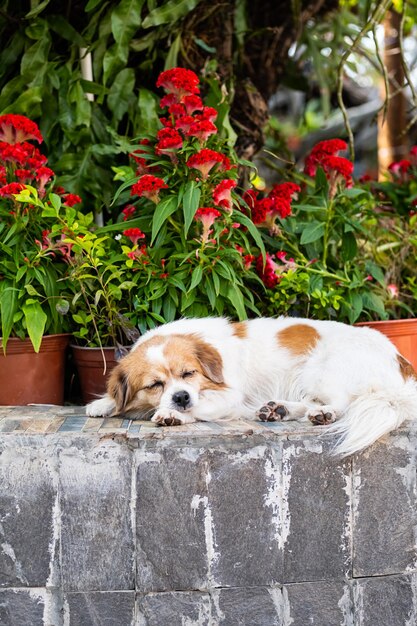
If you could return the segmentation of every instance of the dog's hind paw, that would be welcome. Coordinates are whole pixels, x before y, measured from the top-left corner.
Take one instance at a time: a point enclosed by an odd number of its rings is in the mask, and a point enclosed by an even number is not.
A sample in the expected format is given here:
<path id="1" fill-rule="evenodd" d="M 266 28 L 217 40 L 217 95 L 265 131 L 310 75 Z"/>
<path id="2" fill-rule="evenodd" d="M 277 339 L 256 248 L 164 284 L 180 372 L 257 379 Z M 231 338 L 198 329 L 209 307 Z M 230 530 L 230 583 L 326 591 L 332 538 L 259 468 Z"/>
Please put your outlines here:
<path id="1" fill-rule="evenodd" d="M 323 406 L 316 409 L 311 410 L 307 415 L 308 418 L 313 425 L 327 425 L 332 423 L 336 421 L 336 413 L 331 407 Z"/>
<path id="2" fill-rule="evenodd" d="M 289 412 L 285 405 L 271 401 L 261 407 L 256 413 L 256 417 L 261 421 L 279 421 L 285 418 L 289 413 Z"/>

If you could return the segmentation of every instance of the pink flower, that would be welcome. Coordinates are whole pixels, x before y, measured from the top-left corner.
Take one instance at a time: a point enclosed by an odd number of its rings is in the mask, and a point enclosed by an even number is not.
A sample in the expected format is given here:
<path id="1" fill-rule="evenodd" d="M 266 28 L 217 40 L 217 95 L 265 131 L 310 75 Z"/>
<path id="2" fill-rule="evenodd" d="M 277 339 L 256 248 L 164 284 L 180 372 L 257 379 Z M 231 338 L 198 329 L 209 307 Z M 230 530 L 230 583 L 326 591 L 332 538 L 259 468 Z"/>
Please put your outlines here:
<path id="1" fill-rule="evenodd" d="M 123 235 L 124 235 L 129 238 L 131 242 L 135 245 L 136 245 L 138 240 L 141 239 L 145 238 L 145 234 L 138 228 L 130 228 L 123 231 Z"/>
<path id="2" fill-rule="evenodd" d="M 217 218 L 221 216 L 221 212 L 214 208 L 210 207 L 202 207 L 197 210 L 194 217 L 196 221 L 200 221 L 203 225 L 202 241 L 207 242 L 210 232 L 211 227 Z"/>
<path id="3" fill-rule="evenodd" d="M 225 179 L 220 182 L 214 189 L 212 195 L 213 200 L 215 204 L 230 212 L 232 211 L 232 201 L 231 192 L 237 185 L 236 181 Z"/>
<path id="4" fill-rule="evenodd" d="M 395 284 L 388 284 L 387 286 L 387 290 L 389 294 L 389 296 L 393 298 L 397 298 L 399 294 L 399 289 L 397 285 Z"/>
<path id="5" fill-rule="evenodd" d="M 189 168 L 193 168 L 199 170 L 201 174 L 203 179 L 206 180 L 210 172 L 215 165 L 219 164 L 222 166 L 224 165 L 224 161 L 226 157 L 222 154 L 212 150 L 205 148 L 196 153 L 189 158 L 186 164 Z"/>
<path id="6" fill-rule="evenodd" d="M 159 194 L 160 190 L 168 188 L 168 185 L 161 179 L 152 175 L 148 175 L 144 174 L 135 184 L 132 185 L 131 191 L 131 195 L 136 195 L 147 198 L 157 204 L 159 201 Z"/>
<path id="7" fill-rule="evenodd" d="M 43 138 L 36 123 L 22 115 L 11 114 L 0 115 L 0 140 L 10 144 L 15 144 L 34 139 L 42 144 Z"/>
<path id="8" fill-rule="evenodd" d="M 40 195 L 43 195 L 44 191 L 46 185 L 53 176 L 55 175 L 52 169 L 49 168 L 44 166 L 40 166 L 42 167 L 39 167 L 36 173 L 36 180 L 40 183 L 39 187 L 39 191 Z"/>
<path id="9" fill-rule="evenodd" d="M 256 270 L 260 278 L 267 288 L 271 289 L 275 287 L 279 281 L 279 278 L 276 272 L 279 271 L 279 267 L 274 261 L 272 256 L 266 253 L 265 265 L 261 254 L 256 259 Z"/>

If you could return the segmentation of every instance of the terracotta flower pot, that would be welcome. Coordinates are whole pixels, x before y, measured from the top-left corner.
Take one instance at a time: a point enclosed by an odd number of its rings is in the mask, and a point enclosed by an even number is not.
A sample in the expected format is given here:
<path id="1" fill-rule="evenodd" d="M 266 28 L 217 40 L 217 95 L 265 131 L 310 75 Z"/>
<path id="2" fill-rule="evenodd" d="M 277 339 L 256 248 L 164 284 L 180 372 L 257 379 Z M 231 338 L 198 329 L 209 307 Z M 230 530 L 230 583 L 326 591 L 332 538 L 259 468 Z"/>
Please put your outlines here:
<path id="1" fill-rule="evenodd" d="M 82 398 L 84 403 L 88 403 L 98 398 L 106 392 L 106 388 L 107 380 L 111 371 L 118 362 L 115 352 L 115 348 L 111 347 L 106 347 L 102 349 L 95 347 L 84 347 L 71 345 L 72 352 L 79 376 Z M 103 362 L 103 353 L 105 360 Z"/>
<path id="2" fill-rule="evenodd" d="M 44 335 L 38 354 L 34 351 L 31 341 L 27 339 L 9 338 L 7 344 L 5 356 L 0 341 L 0 405 L 54 404 L 62 405 L 64 398 L 64 385 L 65 355 L 69 340 L 69 335 L 64 334 Z"/>
<path id="3" fill-rule="evenodd" d="M 364 322 L 356 324 L 358 326 L 367 326 L 383 333 L 397 348 L 401 355 L 407 359 L 413 366 L 417 372 L 417 319 L 401 319 L 395 320 L 368 322 Z"/>

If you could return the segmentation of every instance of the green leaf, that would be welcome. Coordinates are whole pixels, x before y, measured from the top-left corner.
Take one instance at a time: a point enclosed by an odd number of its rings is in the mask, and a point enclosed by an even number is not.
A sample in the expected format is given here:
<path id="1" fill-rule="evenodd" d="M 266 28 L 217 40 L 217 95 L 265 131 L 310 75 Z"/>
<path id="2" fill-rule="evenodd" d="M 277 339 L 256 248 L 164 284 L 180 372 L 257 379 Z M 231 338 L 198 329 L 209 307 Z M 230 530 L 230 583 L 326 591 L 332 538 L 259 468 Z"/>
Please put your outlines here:
<path id="1" fill-rule="evenodd" d="M 316 241 L 322 237 L 324 233 L 325 227 L 324 223 L 314 221 L 307 224 L 306 228 L 303 230 L 300 241 L 301 244 L 306 244 L 311 243 Z"/>
<path id="2" fill-rule="evenodd" d="M 169 216 L 173 214 L 178 207 L 178 197 L 175 195 L 171 195 L 164 199 L 159 202 L 156 206 L 155 213 L 152 222 L 152 227 L 151 246 L 162 226 Z"/>
<path id="3" fill-rule="evenodd" d="M 169 0 L 168 2 L 164 2 L 161 6 L 152 10 L 144 20 L 142 26 L 144 28 L 148 28 L 161 25 L 162 24 L 171 24 L 171 25 L 190 12 L 198 5 L 201 0 Z"/>
<path id="4" fill-rule="evenodd" d="M 386 283 L 384 273 L 380 267 L 374 263 L 370 262 L 366 262 L 366 269 L 373 278 L 378 281 L 379 284 L 384 287 Z"/>
<path id="5" fill-rule="evenodd" d="M 3 350 L 5 347 L 13 327 L 13 318 L 18 309 L 18 290 L 13 286 L 11 287 L 7 287 L 3 289 L 0 295 L 0 307 L 2 331 Z"/>
<path id="6" fill-rule="evenodd" d="M 191 291 L 193 289 L 201 282 L 203 275 L 203 269 L 201 265 L 199 265 L 193 270 L 192 274 L 192 278 L 189 290 Z"/>
<path id="7" fill-rule="evenodd" d="M 28 82 L 38 77 L 39 74 L 46 71 L 48 64 L 48 56 L 51 44 L 49 33 L 45 38 L 41 39 L 35 43 L 29 48 L 27 50 L 22 58 L 21 65 L 21 74 L 25 77 Z"/>
<path id="8" fill-rule="evenodd" d="M 261 253 L 265 262 L 265 249 L 263 241 L 260 232 L 251 220 L 247 216 L 240 212 L 233 212 L 233 218 L 236 219 L 236 222 L 240 223 L 246 227 L 252 236 Z"/>
<path id="9" fill-rule="evenodd" d="M 358 249 L 356 239 L 352 232 L 346 232 L 343 234 L 342 243 L 341 253 L 344 261 L 349 261 L 355 258 Z"/>
<path id="10" fill-rule="evenodd" d="M 227 296 L 230 301 L 234 307 L 236 311 L 240 321 L 247 319 L 246 308 L 245 310 L 244 300 L 241 292 L 237 286 L 233 284 L 231 284 L 228 289 Z"/>
<path id="11" fill-rule="evenodd" d="M 375 294 L 371 292 L 363 292 L 362 296 L 364 308 L 373 311 L 377 313 L 381 319 L 387 319 L 387 313 L 386 313 L 383 301 L 380 297 Z"/>
<path id="12" fill-rule="evenodd" d="M 348 313 L 349 321 L 352 324 L 356 322 L 360 315 L 363 309 L 363 300 L 361 295 L 357 293 L 351 293 L 349 299 L 350 309 Z"/>
<path id="13" fill-rule="evenodd" d="M 47 316 L 44 312 L 39 302 L 31 300 L 24 304 L 22 308 L 25 317 L 28 334 L 33 346 L 35 352 L 39 352 L 40 347 L 47 319 Z"/>
<path id="14" fill-rule="evenodd" d="M 133 95 L 133 91 L 135 83 L 135 76 L 133 68 L 125 68 L 117 75 L 109 91 L 107 102 L 110 109 L 113 112 L 115 121 L 119 122 L 128 109 L 129 103 Z"/>
<path id="15" fill-rule="evenodd" d="M 199 207 L 199 204 L 201 193 L 200 189 L 195 181 L 189 181 L 186 186 L 183 197 L 184 228 L 184 233 L 187 238 L 188 231 L 196 212 Z"/>
<path id="16" fill-rule="evenodd" d="M 142 134 L 148 134 L 152 135 L 157 133 L 158 128 L 158 115 L 159 111 L 158 109 L 159 103 L 155 95 L 150 90 L 140 87 L 138 100 L 139 116 L 138 126 L 140 127 Z"/>

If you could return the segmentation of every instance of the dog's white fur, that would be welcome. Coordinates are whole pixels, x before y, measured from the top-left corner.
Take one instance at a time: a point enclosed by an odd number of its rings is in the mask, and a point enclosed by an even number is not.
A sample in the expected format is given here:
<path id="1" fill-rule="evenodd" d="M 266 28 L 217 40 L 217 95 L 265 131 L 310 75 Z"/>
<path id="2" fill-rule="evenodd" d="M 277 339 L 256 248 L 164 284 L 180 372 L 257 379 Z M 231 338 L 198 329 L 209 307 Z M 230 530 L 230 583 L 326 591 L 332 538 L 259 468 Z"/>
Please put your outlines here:
<path id="1" fill-rule="evenodd" d="M 328 423 L 338 420 L 328 428 L 341 436 L 334 452 L 344 455 L 359 451 L 402 423 L 417 416 L 417 379 L 411 366 L 400 356 L 392 343 L 380 333 L 365 327 L 353 327 L 335 322 L 280 317 L 276 319 L 260 318 L 236 325 L 224 318 L 182 319 L 149 331 L 136 342 L 130 354 L 121 361 L 114 372 L 108 395 L 89 404 L 86 409 L 88 416 L 102 416 L 114 414 L 124 409 L 137 409 L 154 413 L 151 420 L 162 425 L 190 423 L 196 420 L 213 421 L 226 417 L 255 418 L 257 414 L 264 418 Z M 153 384 L 153 369 L 163 376 L 163 387 Z M 211 365 L 206 367 L 202 347 L 210 351 Z M 177 406 L 172 397 L 179 398 L 187 398 L 187 406 Z M 269 415 L 268 408 L 258 411 L 270 401 L 274 401 Z M 168 342 L 176 337 L 175 354 Z M 134 379 L 146 374 L 147 380 L 139 383 Z M 199 352 L 194 354 L 194 341 L 199 342 Z M 299 341 L 304 332 L 306 339 L 305 347 Z M 186 372 L 192 352 L 191 372 Z M 146 371 L 139 360 L 146 357 Z M 202 369 L 195 365 L 196 357 L 202 364 Z M 123 386 L 123 400 L 117 399 Z M 213 375 L 213 359 L 218 371 Z"/>

